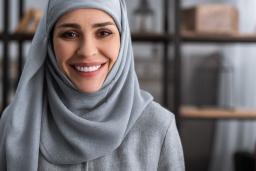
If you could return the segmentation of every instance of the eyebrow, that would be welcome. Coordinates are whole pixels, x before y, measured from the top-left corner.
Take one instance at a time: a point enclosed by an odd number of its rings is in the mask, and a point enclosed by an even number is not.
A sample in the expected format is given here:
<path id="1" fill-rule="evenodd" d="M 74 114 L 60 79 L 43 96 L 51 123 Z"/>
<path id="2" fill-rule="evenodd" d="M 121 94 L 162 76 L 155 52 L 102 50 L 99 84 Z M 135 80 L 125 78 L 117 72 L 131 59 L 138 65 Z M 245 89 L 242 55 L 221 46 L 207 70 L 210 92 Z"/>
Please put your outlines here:
<path id="1" fill-rule="evenodd" d="M 81 26 L 79 24 L 73 23 L 65 23 L 58 26 L 59 27 L 65 27 L 63 28 L 67 27 L 70 27 L 78 29 L 81 29 Z M 105 22 L 101 23 L 97 23 L 93 24 L 93 26 L 91 27 L 95 28 L 102 27 L 110 25 L 116 25 L 112 22 Z"/>

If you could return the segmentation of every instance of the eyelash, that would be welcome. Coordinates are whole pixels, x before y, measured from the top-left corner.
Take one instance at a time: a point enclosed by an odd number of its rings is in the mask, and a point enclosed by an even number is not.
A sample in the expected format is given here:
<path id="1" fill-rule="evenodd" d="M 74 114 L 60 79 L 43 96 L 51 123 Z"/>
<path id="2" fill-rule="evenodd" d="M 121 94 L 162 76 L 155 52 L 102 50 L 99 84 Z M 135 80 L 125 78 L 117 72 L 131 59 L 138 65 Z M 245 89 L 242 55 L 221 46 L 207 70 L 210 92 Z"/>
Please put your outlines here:
<path id="1" fill-rule="evenodd" d="M 77 33 L 74 31 L 67 31 L 63 33 L 62 32 L 60 36 L 63 38 L 68 39 L 74 39 L 74 38 L 79 36 L 78 33 Z M 72 35 L 71 36 L 71 34 L 72 34 Z"/>
<path id="2" fill-rule="evenodd" d="M 104 38 L 109 36 L 113 34 L 114 33 L 108 30 L 98 30 L 96 35 L 100 38 Z M 103 33 L 103 35 L 100 34 Z M 107 35 L 106 36 L 106 34 L 107 34 Z"/>
<path id="3" fill-rule="evenodd" d="M 61 33 L 60 37 L 66 39 L 70 39 L 70 40 L 72 39 L 79 38 L 79 33 L 75 31 L 65 31 L 67 32 Z M 96 37 L 101 39 L 102 38 L 106 38 L 113 34 L 113 32 L 109 30 L 103 29 L 99 30 L 97 30 L 96 33 Z"/>

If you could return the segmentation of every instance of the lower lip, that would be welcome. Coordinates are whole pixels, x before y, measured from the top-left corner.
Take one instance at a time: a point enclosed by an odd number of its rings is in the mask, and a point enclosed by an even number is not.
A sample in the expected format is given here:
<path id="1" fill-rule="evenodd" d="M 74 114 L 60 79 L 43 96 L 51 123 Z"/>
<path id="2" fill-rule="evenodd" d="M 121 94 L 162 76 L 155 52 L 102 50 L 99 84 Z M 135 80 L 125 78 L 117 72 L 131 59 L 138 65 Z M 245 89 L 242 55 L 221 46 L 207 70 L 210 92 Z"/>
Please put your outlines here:
<path id="1" fill-rule="evenodd" d="M 97 75 L 100 71 L 105 65 L 106 64 L 102 64 L 98 70 L 90 72 L 81 72 L 77 70 L 73 67 L 72 67 L 75 71 L 77 73 L 82 77 L 87 78 L 91 78 L 97 76 Z"/>

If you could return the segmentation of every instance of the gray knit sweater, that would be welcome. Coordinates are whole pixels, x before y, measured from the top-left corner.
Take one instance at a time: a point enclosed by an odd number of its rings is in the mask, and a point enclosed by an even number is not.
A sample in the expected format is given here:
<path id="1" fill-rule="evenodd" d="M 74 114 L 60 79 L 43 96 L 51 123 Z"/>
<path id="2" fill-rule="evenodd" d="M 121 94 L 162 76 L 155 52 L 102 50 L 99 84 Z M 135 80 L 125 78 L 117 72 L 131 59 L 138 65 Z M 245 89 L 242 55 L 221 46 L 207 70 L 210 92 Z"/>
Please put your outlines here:
<path id="1" fill-rule="evenodd" d="M 143 113 L 122 143 L 117 149 L 110 154 L 84 163 L 73 165 L 56 165 L 49 162 L 45 159 L 43 155 L 40 155 L 39 160 L 39 171 L 185 171 L 184 163 L 183 152 L 179 136 L 177 130 L 174 115 L 153 101 L 144 111 Z"/>

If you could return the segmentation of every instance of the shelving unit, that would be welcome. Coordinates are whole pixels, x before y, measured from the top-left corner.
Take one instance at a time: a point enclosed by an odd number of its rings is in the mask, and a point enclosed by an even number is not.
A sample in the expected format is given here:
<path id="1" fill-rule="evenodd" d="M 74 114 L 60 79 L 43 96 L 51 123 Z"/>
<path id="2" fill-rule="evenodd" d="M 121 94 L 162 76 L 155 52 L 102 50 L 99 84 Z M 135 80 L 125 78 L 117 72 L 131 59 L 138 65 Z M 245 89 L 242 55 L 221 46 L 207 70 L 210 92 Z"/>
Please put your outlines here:
<path id="1" fill-rule="evenodd" d="M 207 140 L 200 141 L 200 137 L 198 134 L 205 132 L 199 129 L 204 128 L 196 127 L 197 128 L 196 132 L 190 131 L 189 129 L 185 130 L 186 128 L 190 128 L 188 123 L 196 125 L 199 121 L 202 125 L 204 124 L 211 125 L 210 123 L 217 120 L 233 120 L 244 121 L 256 119 L 256 109 L 248 109 L 234 108 L 208 107 L 185 106 L 180 102 L 183 100 L 179 100 L 177 108 L 179 109 L 178 115 L 179 117 L 179 122 L 185 123 L 180 128 L 180 133 L 183 133 L 183 140 L 188 141 L 188 142 L 184 144 L 184 151 L 191 152 L 192 155 L 186 154 L 185 157 L 190 166 L 193 165 L 192 163 L 196 163 L 202 166 L 206 163 L 204 169 L 197 169 L 201 167 L 199 167 L 193 170 L 209 170 L 210 166 L 209 161 L 215 158 L 210 155 L 216 153 L 213 150 L 214 144 L 219 137 L 215 131 L 216 128 L 212 127 L 211 131 L 206 126 L 207 132 L 207 136 L 204 136 L 206 139 L 209 134 L 212 136 L 210 140 L 208 136 L 208 147 L 206 147 Z M 256 43 L 256 34 L 248 34 L 228 35 L 219 35 L 199 34 L 192 32 L 180 32 L 179 36 L 180 36 L 182 41 L 177 46 L 179 53 L 177 57 L 180 59 L 182 58 L 182 54 L 181 50 L 183 44 L 221 44 L 219 45 L 228 44 L 247 44 Z M 197 150 L 196 153 L 198 153 L 202 156 L 207 160 L 205 160 L 199 157 L 197 163 L 195 157 L 195 150 L 193 155 L 193 149 L 198 149 Z M 181 7 L 180 2 L 183 0 L 175 0 L 179 5 L 175 7 L 179 10 L 176 14 L 181 16 Z M 225 150 L 225 148 L 229 149 L 229 145 L 222 142 L 224 149 L 223 153 L 231 151 Z M 186 136 L 189 133 L 193 133 L 192 139 L 188 140 Z M 198 146 L 193 145 L 193 138 L 195 139 L 198 138 L 199 140 L 195 142 L 199 144 Z M 240 165 L 240 170 L 245 169 L 243 165 L 249 165 L 244 163 L 243 164 L 239 163 Z M 217 151 L 222 150 L 219 145 L 221 144 L 217 142 Z M 256 167 L 256 160 L 254 157 L 254 161 L 250 160 L 252 161 Z M 204 148 L 207 148 L 207 153 L 202 152 L 200 151 L 204 151 Z M 177 23 L 180 24 L 182 20 L 178 19 Z M 230 137 L 232 136 L 230 135 L 221 134 L 225 136 Z M 228 155 L 220 153 L 219 155 L 227 156 Z M 181 69 L 182 65 L 180 62 L 179 68 Z M 181 95 L 181 90 L 177 94 Z M 181 77 L 181 74 L 175 76 Z M 179 85 L 183 84 L 180 81 Z M 228 140 L 229 143 L 232 139 Z M 220 169 L 222 167 L 216 167 Z M 208 155 L 210 157 L 205 157 Z M 191 160 L 191 163 L 188 162 Z M 217 163 L 221 164 L 222 162 Z M 235 143 L 239 143 L 238 141 Z M 233 162 L 236 163 L 237 161 Z"/>
<path id="2" fill-rule="evenodd" d="M 227 36 L 219 35 L 198 34 L 191 32 L 180 32 L 180 17 L 181 9 L 180 0 L 175 0 L 175 29 L 174 33 L 168 33 L 169 27 L 169 8 L 169 0 L 163 0 L 163 26 L 164 30 L 163 33 L 132 34 L 132 40 L 135 42 L 151 42 L 162 43 L 163 47 L 163 79 L 162 83 L 163 87 L 163 105 L 168 108 L 169 101 L 168 74 L 169 61 L 168 60 L 168 45 L 173 42 L 174 50 L 174 74 L 175 72 L 174 81 L 174 109 L 171 110 L 176 114 L 177 117 L 187 118 L 191 118 L 194 114 L 194 118 L 206 118 L 202 114 L 206 110 L 197 109 L 192 112 L 186 107 L 182 107 L 181 102 L 181 66 L 182 68 L 181 59 L 182 58 L 181 45 L 184 43 L 256 43 L 256 34 L 251 34 L 231 35 Z M 22 47 L 24 42 L 32 40 L 34 34 L 25 34 L 15 33 L 13 34 L 9 32 L 9 19 L 10 15 L 9 6 L 10 2 L 8 0 L 4 0 L 4 6 L 3 4 L 4 12 L 4 29 L 2 33 L 0 31 L 0 41 L 2 41 L 4 46 L 3 51 L 3 74 L 3 90 L 2 88 L 3 96 L 3 102 L 2 106 L 5 107 L 7 104 L 7 98 L 9 91 L 9 42 L 18 42 L 19 66 L 20 75 L 23 61 L 22 53 L 23 53 Z M 19 0 L 18 7 L 19 8 L 18 12 L 19 17 L 21 18 L 24 8 L 24 0 Z M 214 119 L 218 118 L 216 114 L 216 116 L 206 117 Z M 229 117 L 223 117 L 226 118 L 232 118 L 232 111 Z M 250 114 L 250 118 L 255 116 Z M 215 109 L 210 111 L 214 113 Z M 216 109 L 216 113 L 220 112 Z M 230 111 L 226 111 L 227 113 Z"/>
<path id="3" fill-rule="evenodd" d="M 175 41 L 175 58 L 177 58 L 175 64 L 178 68 L 174 70 L 178 72 L 174 76 L 181 78 L 181 73 L 182 63 L 180 62 L 182 57 L 182 52 L 181 48 L 182 44 L 193 43 L 199 44 L 203 43 L 212 44 L 237 44 L 237 43 L 241 44 L 256 43 L 256 33 L 246 34 L 241 34 L 243 33 L 231 35 L 224 34 L 226 35 L 218 34 L 201 34 L 193 32 L 187 32 L 189 31 L 184 32 L 180 31 L 180 25 L 181 21 L 179 16 L 181 16 L 181 0 L 176 0 L 175 11 L 175 23 L 176 27 L 175 36 L 179 41 Z M 192 106 L 185 106 L 181 104 L 181 89 L 174 89 L 178 91 L 175 96 L 176 106 L 174 107 L 178 108 L 177 114 L 179 117 L 179 121 L 182 119 L 256 119 L 256 110 L 234 109 L 214 108 L 210 107 L 207 108 L 203 107 L 203 108 Z M 181 79 L 176 78 L 175 83 L 176 87 L 181 85 Z M 179 98 L 176 97 L 177 95 Z"/>

